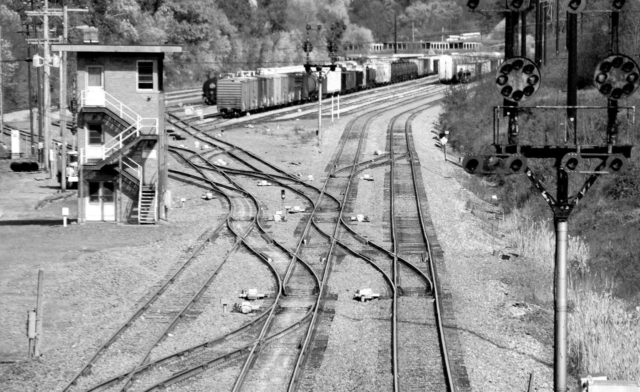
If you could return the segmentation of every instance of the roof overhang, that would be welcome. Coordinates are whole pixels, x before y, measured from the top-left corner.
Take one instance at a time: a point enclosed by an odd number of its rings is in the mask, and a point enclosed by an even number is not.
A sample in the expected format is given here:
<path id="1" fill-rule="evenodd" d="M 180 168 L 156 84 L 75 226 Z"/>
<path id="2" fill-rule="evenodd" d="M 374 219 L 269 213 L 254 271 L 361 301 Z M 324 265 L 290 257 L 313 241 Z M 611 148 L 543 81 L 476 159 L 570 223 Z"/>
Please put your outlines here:
<path id="1" fill-rule="evenodd" d="M 51 47 L 52 51 L 72 52 L 83 53 L 178 53 L 182 52 L 182 47 L 175 45 L 107 45 L 85 44 L 52 44 Z"/>

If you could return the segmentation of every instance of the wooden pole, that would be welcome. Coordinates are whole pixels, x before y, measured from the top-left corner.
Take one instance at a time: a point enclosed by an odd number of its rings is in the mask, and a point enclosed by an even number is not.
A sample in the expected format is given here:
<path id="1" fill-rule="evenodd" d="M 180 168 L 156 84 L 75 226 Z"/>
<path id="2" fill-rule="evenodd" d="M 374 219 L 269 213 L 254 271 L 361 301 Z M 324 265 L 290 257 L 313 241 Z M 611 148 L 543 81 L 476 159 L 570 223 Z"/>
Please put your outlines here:
<path id="1" fill-rule="evenodd" d="M 3 81 L 2 58 L 2 26 L 0 26 L 0 135 L 2 138 L 1 142 L 4 142 L 5 139 L 4 134 L 3 111 Z"/>
<path id="2" fill-rule="evenodd" d="M 43 301 L 42 296 L 44 273 L 41 268 L 38 272 L 37 294 L 36 311 L 36 334 L 34 346 L 34 355 L 36 358 L 42 356 L 41 349 L 42 342 L 43 336 Z"/>

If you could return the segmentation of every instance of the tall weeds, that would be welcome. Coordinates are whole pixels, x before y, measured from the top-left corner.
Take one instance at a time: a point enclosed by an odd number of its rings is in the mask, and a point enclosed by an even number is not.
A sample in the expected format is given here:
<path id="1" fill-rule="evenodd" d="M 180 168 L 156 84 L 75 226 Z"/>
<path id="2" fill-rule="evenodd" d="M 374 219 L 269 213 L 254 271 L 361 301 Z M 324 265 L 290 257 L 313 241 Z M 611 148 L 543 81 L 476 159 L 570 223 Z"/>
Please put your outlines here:
<path id="1" fill-rule="evenodd" d="M 568 241 L 567 259 L 569 267 L 569 289 L 570 311 L 568 320 L 568 340 L 570 368 L 576 376 L 599 373 L 604 374 L 610 379 L 629 380 L 640 382 L 640 307 L 627 311 L 625 301 L 613 298 L 610 294 L 592 290 L 604 286 L 594 284 L 588 267 L 589 247 L 581 238 L 569 236 Z M 505 218 L 503 229 L 508 246 L 515 249 L 539 270 L 547 283 L 553 281 L 555 250 L 555 235 L 550 222 L 532 220 L 526 210 L 515 210 Z M 532 281 L 531 285 L 540 285 L 541 282 Z"/>

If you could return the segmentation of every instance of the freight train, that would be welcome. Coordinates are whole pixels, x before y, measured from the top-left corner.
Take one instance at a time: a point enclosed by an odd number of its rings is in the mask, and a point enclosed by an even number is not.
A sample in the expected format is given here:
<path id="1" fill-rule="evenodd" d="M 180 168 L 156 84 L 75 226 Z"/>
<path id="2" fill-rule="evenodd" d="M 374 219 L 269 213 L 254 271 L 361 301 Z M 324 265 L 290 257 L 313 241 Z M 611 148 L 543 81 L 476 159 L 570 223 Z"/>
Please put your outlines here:
<path id="1" fill-rule="evenodd" d="M 323 70 L 321 75 L 316 70 L 310 69 L 308 73 L 302 65 L 274 68 L 261 68 L 255 71 L 244 71 L 235 75 L 205 81 L 203 88 L 203 97 L 206 104 L 216 104 L 222 116 L 229 117 L 267 110 L 317 100 L 320 93 L 324 97 L 346 94 L 362 90 L 405 81 L 436 74 L 443 83 L 468 82 L 481 75 L 496 70 L 502 58 L 496 54 L 476 54 L 402 56 L 389 58 L 370 58 L 363 62 L 349 61 L 339 62 L 333 71 Z"/>

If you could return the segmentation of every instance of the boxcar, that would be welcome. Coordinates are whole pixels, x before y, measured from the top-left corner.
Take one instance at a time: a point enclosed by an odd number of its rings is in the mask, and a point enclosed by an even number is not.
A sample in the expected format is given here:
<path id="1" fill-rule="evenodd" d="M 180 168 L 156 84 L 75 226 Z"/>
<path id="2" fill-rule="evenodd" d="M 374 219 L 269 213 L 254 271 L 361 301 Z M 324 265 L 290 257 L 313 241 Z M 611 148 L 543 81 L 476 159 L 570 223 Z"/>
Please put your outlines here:
<path id="1" fill-rule="evenodd" d="M 352 92 L 356 90 L 356 71 L 342 68 L 341 73 L 341 81 L 342 87 L 341 91 L 343 94 Z"/>
<path id="2" fill-rule="evenodd" d="M 323 95 L 332 95 L 338 93 L 340 93 L 341 89 L 342 81 L 342 72 L 340 68 L 336 68 L 336 70 L 327 73 L 323 81 L 322 91 Z"/>
<path id="3" fill-rule="evenodd" d="M 238 78 L 219 79 L 217 89 L 217 95 L 218 111 L 224 115 L 236 115 L 254 110 L 258 108 L 258 79 L 254 77 L 240 77 Z"/>

